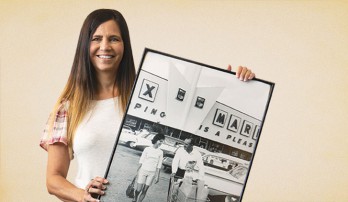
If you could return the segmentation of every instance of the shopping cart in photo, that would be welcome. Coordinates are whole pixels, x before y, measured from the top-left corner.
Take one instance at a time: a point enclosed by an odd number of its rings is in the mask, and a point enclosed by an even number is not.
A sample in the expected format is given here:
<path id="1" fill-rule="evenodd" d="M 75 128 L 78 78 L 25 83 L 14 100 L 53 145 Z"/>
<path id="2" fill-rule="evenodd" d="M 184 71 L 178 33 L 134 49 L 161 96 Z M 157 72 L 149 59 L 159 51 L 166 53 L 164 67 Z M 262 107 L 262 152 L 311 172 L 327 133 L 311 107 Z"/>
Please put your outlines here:
<path id="1" fill-rule="evenodd" d="M 171 176 L 170 179 L 170 183 L 168 192 L 167 201 L 168 202 L 175 202 L 177 201 L 178 191 L 181 180 L 181 178 L 176 176 Z"/>
<path id="2" fill-rule="evenodd" d="M 187 187 L 188 183 L 183 182 L 188 180 L 180 178 L 172 176 L 171 175 L 170 181 L 171 181 L 168 193 L 167 202 L 210 202 L 209 198 L 207 196 L 209 191 L 207 187 L 199 188 L 197 183 L 191 179 L 189 186 L 188 185 Z"/>

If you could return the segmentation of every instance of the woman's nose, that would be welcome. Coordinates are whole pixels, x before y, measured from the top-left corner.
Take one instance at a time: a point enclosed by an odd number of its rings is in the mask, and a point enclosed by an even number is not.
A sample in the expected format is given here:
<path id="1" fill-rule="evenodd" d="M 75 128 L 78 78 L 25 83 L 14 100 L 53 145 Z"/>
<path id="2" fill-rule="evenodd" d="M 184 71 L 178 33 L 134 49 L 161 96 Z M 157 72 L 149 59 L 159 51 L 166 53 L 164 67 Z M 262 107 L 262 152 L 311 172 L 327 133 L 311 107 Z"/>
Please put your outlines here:
<path id="1" fill-rule="evenodd" d="M 110 43 L 108 40 L 103 39 L 100 44 L 100 50 L 105 50 L 103 51 L 108 50 L 110 50 L 110 46 L 111 48 Z"/>

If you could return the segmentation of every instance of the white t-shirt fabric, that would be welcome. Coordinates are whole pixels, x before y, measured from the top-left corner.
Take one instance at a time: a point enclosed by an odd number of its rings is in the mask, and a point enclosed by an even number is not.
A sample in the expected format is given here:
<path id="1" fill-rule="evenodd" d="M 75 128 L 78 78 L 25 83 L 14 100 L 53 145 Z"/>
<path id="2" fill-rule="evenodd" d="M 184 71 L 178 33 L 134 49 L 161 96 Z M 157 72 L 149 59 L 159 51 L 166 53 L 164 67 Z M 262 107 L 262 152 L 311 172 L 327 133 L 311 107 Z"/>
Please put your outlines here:
<path id="1" fill-rule="evenodd" d="M 90 180 L 97 176 L 103 177 L 107 168 L 114 144 L 117 138 L 119 128 L 123 117 L 119 110 L 117 98 L 109 98 L 111 99 L 98 100 L 92 110 L 88 112 L 76 130 L 73 145 L 74 157 L 77 162 L 77 174 L 75 180 L 75 185 L 80 188 L 84 189 L 86 187 Z"/>
<path id="2" fill-rule="evenodd" d="M 148 146 L 150 147 L 146 147 L 143 152 L 139 161 L 140 164 L 142 164 L 141 169 L 148 171 L 156 171 L 157 168 L 160 169 L 162 165 L 163 157 L 163 151 L 159 148 L 156 149 L 152 146 Z"/>
<path id="3" fill-rule="evenodd" d="M 205 174 L 204 168 L 204 164 L 202 158 L 202 156 L 199 151 L 194 148 L 193 149 L 190 154 L 183 148 L 185 147 L 179 147 L 181 148 L 178 148 L 175 154 L 174 158 L 172 162 L 172 173 L 176 173 L 178 169 L 179 168 L 185 170 L 186 170 L 186 165 L 187 167 L 189 161 L 195 161 L 197 166 L 199 170 L 199 176 L 196 178 L 203 179 L 204 179 L 204 172 Z"/>

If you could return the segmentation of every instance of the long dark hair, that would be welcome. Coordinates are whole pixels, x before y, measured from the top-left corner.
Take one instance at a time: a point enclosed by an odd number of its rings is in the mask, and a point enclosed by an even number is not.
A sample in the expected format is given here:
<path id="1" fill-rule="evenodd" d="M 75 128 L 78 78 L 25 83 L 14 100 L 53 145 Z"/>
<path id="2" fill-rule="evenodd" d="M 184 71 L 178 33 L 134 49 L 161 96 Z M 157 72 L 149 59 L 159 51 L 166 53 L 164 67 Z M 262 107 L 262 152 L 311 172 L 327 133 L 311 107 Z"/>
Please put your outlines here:
<path id="1" fill-rule="evenodd" d="M 118 25 L 120 29 L 122 38 L 124 45 L 124 53 L 118 69 L 114 86 L 117 88 L 119 104 L 121 111 L 125 111 L 126 107 L 135 78 L 135 69 L 131 45 L 127 23 L 121 13 L 115 10 L 109 9 L 98 9 L 89 14 L 85 20 L 81 29 L 73 63 L 69 77 L 65 87 L 57 102 L 53 114 L 56 114 L 62 102 L 69 101 L 68 126 L 68 145 L 72 156 L 72 143 L 75 130 L 92 105 L 92 101 L 96 98 L 97 90 L 97 82 L 96 73 L 90 59 L 90 45 L 92 37 L 97 28 L 103 23 L 110 20 L 114 20 Z M 53 120 L 50 127 L 53 128 Z"/>
<path id="2" fill-rule="evenodd" d="M 78 83 L 82 83 L 88 89 L 84 90 L 88 93 L 87 97 L 92 100 L 95 98 L 96 88 L 96 83 L 97 81 L 95 71 L 89 57 L 89 48 L 92 37 L 97 28 L 103 23 L 110 20 L 115 20 L 119 27 L 121 32 L 121 36 L 124 44 L 124 52 L 117 74 L 115 86 L 116 86 L 120 94 L 122 110 L 125 110 L 128 99 L 135 77 L 135 69 L 131 45 L 128 27 L 124 18 L 120 12 L 110 9 L 100 9 L 94 11 L 88 15 L 82 26 L 78 42 L 72 70 L 70 75 L 75 75 Z"/>

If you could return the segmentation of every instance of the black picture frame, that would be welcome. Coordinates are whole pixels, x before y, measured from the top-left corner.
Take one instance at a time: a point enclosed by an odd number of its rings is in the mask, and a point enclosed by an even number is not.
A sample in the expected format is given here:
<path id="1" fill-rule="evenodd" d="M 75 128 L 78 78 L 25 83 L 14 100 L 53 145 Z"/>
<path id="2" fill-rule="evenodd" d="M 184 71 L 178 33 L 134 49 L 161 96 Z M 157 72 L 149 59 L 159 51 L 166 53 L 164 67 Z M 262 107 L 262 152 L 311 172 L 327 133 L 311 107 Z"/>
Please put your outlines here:
<path id="1" fill-rule="evenodd" d="M 143 149 L 149 146 L 149 140 L 157 133 L 164 133 L 167 142 L 163 143 L 175 147 L 167 150 L 163 149 L 165 157 L 173 157 L 185 138 L 193 135 L 197 141 L 195 147 L 200 152 L 206 168 L 204 177 L 209 188 L 209 201 L 223 201 L 226 196 L 241 202 L 248 178 L 270 102 L 275 84 L 271 82 L 256 78 L 248 82 L 242 82 L 237 79 L 234 72 L 229 71 L 162 52 L 146 48 L 143 55 L 129 102 L 119 130 L 117 133 L 118 137 L 111 152 L 110 160 L 104 177 L 110 182 L 106 195 L 97 197 L 102 201 L 131 201 L 126 195 L 126 189 L 136 174 L 138 166 L 138 162 Z M 162 172 L 160 181 L 155 188 L 149 190 L 146 197 L 151 197 L 150 201 L 168 201 L 169 173 Z M 238 129 L 234 129 L 229 126 L 233 116 L 239 119 Z M 209 157 L 219 159 L 227 165 L 213 164 L 207 160 Z M 224 174 L 214 176 L 208 169 L 215 169 Z M 146 84 L 147 91 L 140 93 L 142 88 Z M 140 143 L 141 139 L 146 139 L 147 143 Z M 169 167 L 163 163 L 163 168 Z M 221 111 L 223 116 L 218 117 Z"/>

